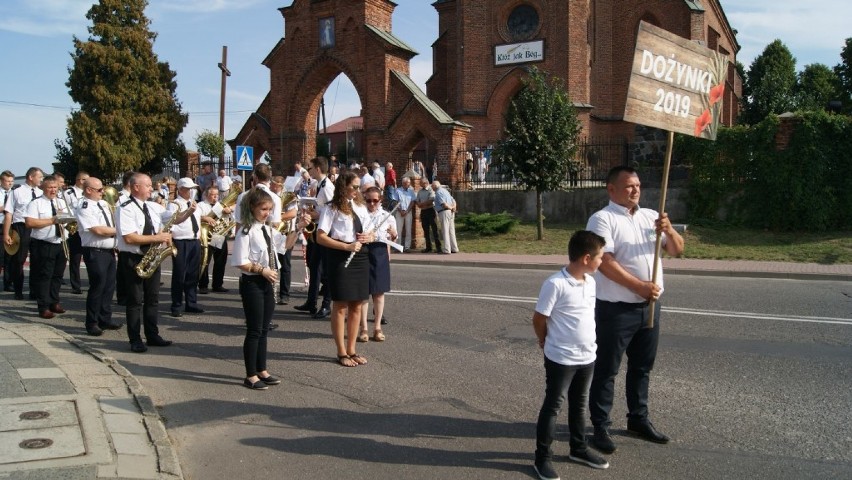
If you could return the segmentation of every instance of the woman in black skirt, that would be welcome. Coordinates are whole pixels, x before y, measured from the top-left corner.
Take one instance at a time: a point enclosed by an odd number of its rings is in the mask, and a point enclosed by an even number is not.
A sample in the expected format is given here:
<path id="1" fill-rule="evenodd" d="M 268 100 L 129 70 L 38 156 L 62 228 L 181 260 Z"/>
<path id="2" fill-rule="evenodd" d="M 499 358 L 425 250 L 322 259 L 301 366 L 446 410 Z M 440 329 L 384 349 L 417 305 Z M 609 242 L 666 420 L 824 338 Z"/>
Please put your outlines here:
<path id="1" fill-rule="evenodd" d="M 368 214 L 360 193 L 360 180 L 354 172 L 346 171 L 339 175 L 332 200 L 321 213 L 317 228 L 317 242 L 326 248 L 326 265 L 328 269 L 329 287 L 332 301 L 331 325 L 333 337 L 337 348 L 337 361 L 341 366 L 352 367 L 367 364 L 367 359 L 356 353 L 356 340 L 360 323 L 362 302 L 369 298 L 368 283 L 369 268 L 367 250 L 360 247 L 375 240 L 375 233 L 365 233 L 365 227 Z"/>
<path id="2" fill-rule="evenodd" d="M 390 247 L 384 240 L 396 241 L 397 235 L 394 217 L 388 215 L 381 205 L 382 196 L 379 187 L 370 187 L 364 194 L 369 217 L 365 226 L 366 231 L 376 231 L 377 241 L 367 245 L 369 264 L 369 292 L 373 300 L 373 310 L 375 322 L 373 340 L 380 342 L 386 340 L 381 325 L 381 319 L 383 315 L 385 293 L 390 291 Z M 369 340 L 367 324 L 368 309 L 368 301 L 365 300 L 362 307 L 361 318 L 361 330 L 358 338 L 358 342 L 365 342 Z"/>

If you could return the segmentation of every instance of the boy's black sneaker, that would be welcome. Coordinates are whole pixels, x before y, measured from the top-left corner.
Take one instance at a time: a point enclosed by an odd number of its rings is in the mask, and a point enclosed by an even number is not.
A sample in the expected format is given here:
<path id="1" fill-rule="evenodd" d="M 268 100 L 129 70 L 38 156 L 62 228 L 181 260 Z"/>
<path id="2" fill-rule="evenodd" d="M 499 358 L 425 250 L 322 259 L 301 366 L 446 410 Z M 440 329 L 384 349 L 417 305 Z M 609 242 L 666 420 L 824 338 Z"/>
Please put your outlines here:
<path id="1" fill-rule="evenodd" d="M 559 475 L 555 471 L 552 464 L 548 459 L 543 461 L 534 463 L 534 468 L 537 474 L 539 479 L 544 480 L 560 480 Z"/>
<path id="2" fill-rule="evenodd" d="M 607 428 L 605 427 L 600 427 L 596 426 L 594 429 L 594 434 L 592 438 L 591 445 L 603 453 L 610 454 L 616 450 L 616 446 Z"/>
<path id="3" fill-rule="evenodd" d="M 609 463 L 603 458 L 594 453 L 590 450 L 587 450 L 570 453 L 568 458 L 573 461 L 579 463 L 598 469 L 606 469 L 609 467 Z"/>

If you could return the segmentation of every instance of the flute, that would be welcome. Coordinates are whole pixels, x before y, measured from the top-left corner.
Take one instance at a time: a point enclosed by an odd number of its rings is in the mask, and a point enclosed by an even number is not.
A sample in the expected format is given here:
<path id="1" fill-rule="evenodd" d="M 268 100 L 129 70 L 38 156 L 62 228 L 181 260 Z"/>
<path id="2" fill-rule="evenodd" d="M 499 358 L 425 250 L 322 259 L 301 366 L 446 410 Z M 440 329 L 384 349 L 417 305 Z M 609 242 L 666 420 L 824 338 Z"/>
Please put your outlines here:
<path id="1" fill-rule="evenodd" d="M 390 211 L 378 222 L 376 224 L 368 233 L 376 233 L 379 229 L 393 214 L 399 207 L 399 203 Z M 344 268 L 347 268 L 357 252 L 353 250 L 344 265 Z"/>
<path id="2" fill-rule="evenodd" d="M 275 243 L 272 239 L 272 234 L 274 230 L 270 226 L 270 242 L 268 247 L 269 263 L 269 268 L 273 270 L 280 275 L 278 267 L 277 255 L 277 251 L 275 247 Z M 276 277 L 272 283 L 273 289 L 273 297 L 274 301 L 277 301 L 279 293 L 280 286 L 279 281 L 276 274 Z M 260 228 L 266 228 L 266 225 L 264 225 Z"/>

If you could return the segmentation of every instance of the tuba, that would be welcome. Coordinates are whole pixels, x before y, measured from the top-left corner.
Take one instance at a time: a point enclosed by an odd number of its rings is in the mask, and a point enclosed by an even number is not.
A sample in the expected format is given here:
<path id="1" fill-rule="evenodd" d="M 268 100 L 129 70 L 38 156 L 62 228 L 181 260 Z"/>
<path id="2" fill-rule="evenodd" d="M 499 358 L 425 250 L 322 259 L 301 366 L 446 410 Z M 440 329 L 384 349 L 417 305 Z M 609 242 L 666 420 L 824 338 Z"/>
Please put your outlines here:
<path id="1" fill-rule="evenodd" d="M 177 249 L 172 245 L 163 243 L 151 246 L 136 266 L 135 271 L 138 276 L 143 279 L 148 279 L 154 274 L 164 260 L 169 257 L 177 254 Z M 180 205 L 174 202 L 169 203 L 174 203 L 178 206 L 177 210 L 162 229 L 160 233 L 169 233 L 181 210 Z"/>
<path id="2" fill-rule="evenodd" d="M 104 186 L 103 194 L 102 198 L 109 205 L 110 211 L 113 215 L 115 212 L 115 206 L 118 199 L 118 193 L 116 189 L 112 186 Z"/>

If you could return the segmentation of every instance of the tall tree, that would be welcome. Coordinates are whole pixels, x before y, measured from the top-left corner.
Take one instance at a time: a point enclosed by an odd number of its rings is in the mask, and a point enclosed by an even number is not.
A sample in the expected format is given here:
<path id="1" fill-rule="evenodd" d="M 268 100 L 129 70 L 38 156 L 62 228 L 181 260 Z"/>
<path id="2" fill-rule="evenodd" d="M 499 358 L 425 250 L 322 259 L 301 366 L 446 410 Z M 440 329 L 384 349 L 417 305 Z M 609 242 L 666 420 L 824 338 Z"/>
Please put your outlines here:
<path id="1" fill-rule="evenodd" d="M 749 93 L 745 100 L 741 121 L 750 124 L 758 123 L 771 113 L 779 114 L 793 109 L 795 105 L 794 89 L 796 84 L 796 61 L 789 50 L 781 41 L 776 39 L 766 47 L 762 53 L 752 63 L 748 71 L 744 91 Z"/>
<path id="2" fill-rule="evenodd" d="M 829 101 L 835 100 L 839 100 L 839 79 L 833 70 L 826 65 L 817 63 L 807 65 L 798 75 L 798 80 L 796 86 L 796 106 L 798 110 L 805 110 L 812 111 L 825 109 Z"/>
<path id="3" fill-rule="evenodd" d="M 840 99 L 843 103 L 843 108 L 845 112 L 852 113 L 852 38 L 847 38 L 844 47 L 841 52 L 841 63 L 834 67 L 834 71 L 838 76 L 840 84 L 840 90 L 841 97 Z"/>
<path id="4" fill-rule="evenodd" d="M 175 94 L 175 74 L 166 63 L 160 62 L 152 50 L 156 34 L 149 30 L 150 21 L 143 15 L 148 0 L 100 0 L 88 11 L 86 18 L 93 23 L 88 29 L 90 39 L 83 41 L 74 37 L 73 67 L 69 69 L 68 87 L 71 98 L 81 107 L 69 117 L 66 142 L 71 161 L 78 163 L 80 168 L 109 180 L 115 179 L 128 170 L 139 170 L 154 173 L 161 170 L 164 160 L 175 158 L 186 150 L 178 138 L 188 120 Z"/>
<path id="5" fill-rule="evenodd" d="M 542 197 L 543 193 L 568 187 L 569 173 L 573 167 L 573 161 L 581 126 L 563 83 L 556 76 L 548 79 L 545 74 L 533 66 L 524 82 L 524 87 L 511 102 L 507 115 L 503 140 L 497 144 L 494 154 L 501 166 L 509 172 L 526 191 L 536 190 L 537 239 L 542 240 L 544 236 Z"/>

